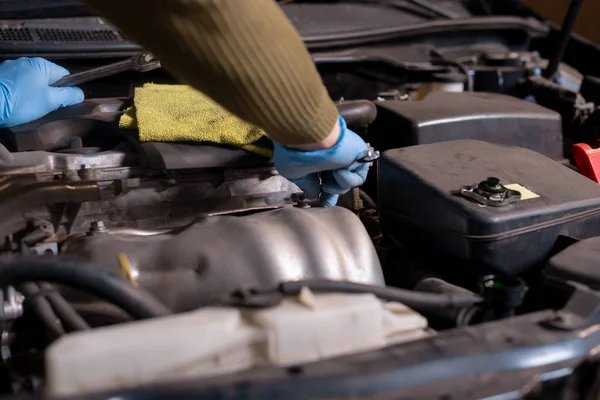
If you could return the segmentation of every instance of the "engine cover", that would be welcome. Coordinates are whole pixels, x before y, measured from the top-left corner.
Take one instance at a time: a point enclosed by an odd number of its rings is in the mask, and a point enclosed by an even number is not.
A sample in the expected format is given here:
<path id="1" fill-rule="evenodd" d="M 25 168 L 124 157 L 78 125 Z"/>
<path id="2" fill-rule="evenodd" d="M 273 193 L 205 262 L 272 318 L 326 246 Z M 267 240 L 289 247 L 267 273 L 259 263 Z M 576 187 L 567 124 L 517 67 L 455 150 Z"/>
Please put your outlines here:
<path id="1" fill-rule="evenodd" d="M 434 92 L 421 101 L 377 101 L 378 117 L 374 124 L 369 127 L 369 138 L 371 145 L 381 151 L 402 147 L 461 139 L 472 139 L 532 149 L 553 159 L 563 159 L 563 143 L 561 118 L 558 113 L 531 102 L 500 94 L 467 92 L 457 93 Z"/>
<path id="2" fill-rule="evenodd" d="M 289 207 L 281 209 L 244 216 L 217 216 L 205 218 L 179 230 L 161 234 L 149 231 L 134 230 L 108 230 L 83 237 L 68 240 L 63 247 L 63 252 L 93 264 L 113 274 L 122 274 L 118 261 L 119 254 L 126 254 L 131 264 L 132 276 L 136 283 L 153 293 L 175 311 L 185 311 L 216 302 L 240 288 L 270 288 L 282 281 L 318 278 L 345 280 L 379 285 L 384 283 L 378 258 L 370 238 L 359 219 L 351 212 L 342 208 L 327 208 L 304 209 Z"/>
<path id="3" fill-rule="evenodd" d="M 457 260 L 461 266 L 488 267 L 508 275 L 517 275 L 544 262 L 552 251 L 559 236 L 586 238 L 600 235 L 600 186 L 560 163 L 528 149 L 504 146 L 473 140 L 457 140 L 386 151 L 379 164 L 379 212 L 384 232 L 401 243 L 408 252 L 434 258 L 441 266 Z"/>

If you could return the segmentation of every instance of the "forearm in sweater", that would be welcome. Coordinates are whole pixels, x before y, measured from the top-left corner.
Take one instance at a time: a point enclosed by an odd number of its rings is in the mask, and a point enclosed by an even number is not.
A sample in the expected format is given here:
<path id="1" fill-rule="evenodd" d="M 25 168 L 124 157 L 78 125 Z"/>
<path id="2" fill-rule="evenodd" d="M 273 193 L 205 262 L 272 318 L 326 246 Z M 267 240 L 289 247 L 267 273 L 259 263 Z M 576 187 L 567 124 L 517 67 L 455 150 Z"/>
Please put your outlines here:
<path id="1" fill-rule="evenodd" d="M 84 0 L 131 38 L 159 58 L 164 67 L 176 77 L 206 94 L 238 116 L 262 128 L 274 141 L 286 145 L 311 145 L 336 139 L 337 110 L 330 98 L 306 48 L 295 29 L 274 0 Z"/>

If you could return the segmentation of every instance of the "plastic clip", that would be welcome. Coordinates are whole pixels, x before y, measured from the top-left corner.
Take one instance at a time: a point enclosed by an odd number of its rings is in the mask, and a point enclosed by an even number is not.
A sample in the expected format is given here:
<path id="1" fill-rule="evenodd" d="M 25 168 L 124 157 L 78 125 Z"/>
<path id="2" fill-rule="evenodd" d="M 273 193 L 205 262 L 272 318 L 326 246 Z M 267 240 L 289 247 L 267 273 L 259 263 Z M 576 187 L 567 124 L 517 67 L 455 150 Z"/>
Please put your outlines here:
<path id="1" fill-rule="evenodd" d="M 600 183 L 600 149 L 594 149 L 586 143 L 579 143 L 572 146 L 573 155 L 577 166 L 581 174 L 597 183 Z"/>

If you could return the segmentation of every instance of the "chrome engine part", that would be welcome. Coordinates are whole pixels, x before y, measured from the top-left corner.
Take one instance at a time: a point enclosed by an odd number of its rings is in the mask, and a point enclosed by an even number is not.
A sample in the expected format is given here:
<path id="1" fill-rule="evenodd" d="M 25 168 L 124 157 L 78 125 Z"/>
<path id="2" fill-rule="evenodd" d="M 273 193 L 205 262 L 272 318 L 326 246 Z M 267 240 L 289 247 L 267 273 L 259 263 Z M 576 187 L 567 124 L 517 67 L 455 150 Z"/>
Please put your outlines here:
<path id="1" fill-rule="evenodd" d="M 158 170 L 136 167 L 109 167 L 99 165 L 78 170 L 57 171 L 50 173 L 12 175 L 10 170 L 0 172 L 0 177 L 5 183 L 0 189 L 0 199 L 5 217 L 2 233 L 7 234 L 17 231 L 21 227 L 37 225 L 36 221 L 47 221 L 46 225 L 55 227 L 52 235 L 42 232 L 48 241 L 60 242 L 70 235 L 86 232 L 92 222 L 102 220 L 107 227 L 154 229 L 179 227 L 187 224 L 200 217 L 273 209 L 292 204 L 291 196 L 300 190 L 276 172 L 272 166 L 266 164 L 258 167 L 217 167 L 205 170 Z M 94 175 L 92 179 L 85 174 Z"/>
<path id="2" fill-rule="evenodd" d="M 291 195 L 300 189 L 278 174 L 269 159 L 240 149 L 204 143 L 191 144 L 150 142 L 141 144 L 132 134 L 117 130 L 119 113 L 115 111 L 124 105 L 119 99 L 89 99 L 80 105 L 69 110 L 69 116 L 60 116 L 60 110 L 38 121 L 15 128 L 12 154 L 0 145 L 0 177 L 10 177 L 21 181 L 49 182 L 79 185 L 87 181 L 98 186 L 98 195 L 74 200 L 72 205 L 61 209 L 42 207 L 38 209 L 29 204 L 17 211 L 25 222 L 37 219 L 52 221 L 59 241 L 72 234 L 85 232 L 93 221 L 102 219 L 107 227 L 125 227 L 151 229 L 182 226 L 199 217 L 243 212 L 260 209 L 273 209 L 292 203 Z M 3 186 L 0 190 L 0 202 L 12 195 Z M 32 192 L 29 188 L 22 187 L 23 192 Z M 75 188 L 72 195 L 78 196 Z"/>
<path id="3" fill-rule="evenodd" d="M 258 213 L 246 216 L 215 216 L 201 219 L 183 228 L 165 233 L 158 231 L 108 229 L 96 226 L 87 236 L 68 239 L 62 246 L 63 253 L 88 262 L 113 274 L 122 274 L 119 258 L 125 255 L 130 265 L 130 277 L 134 283 L 149 290 L 175 311 L 189 310 L 218 301 L 238 289 L 251 288 L 272 288 L 281 281 L 324 278 L 374 284 L 384 284 L 380 263 L 372 242 L 361 222 L 352 212 L 342 208 L 322 208 L 306 209 L 287 207 L 282 209 Z"/>
<path id="4" fill-rule="evenodd" d="M 0 149 L 0 203 L 3 216 L 0 232 L 8 237 L 11 251 L 22 254 L 73 256 L 119 276 L 124 275 L 118 257 L 124 255 L 129 260 L 135 283 L 149 290 L 175 311 L 189 310 L 218 301 L 236 289 L 255 287 L 270 287 L 282 281 L 312 278 L 345 279 L 357 282 L 383 284 L 381 268 L 371 240 L 360 220 L 347 210 L 303 210 L 291 207 L 296 201 L 293 195 L 301 191 L 295 185 L 279 175 L 269 159 L 234 148 L 204 143 L 141 143 L 126 132 L 116 131 L 115 111 L 123 102 L 113 99 L 94 99 L 82 103 L 79 119 L 51 116 L 21 130 L 15 137 L 17 152 L 4 154 Z M 65 292 L 78 306 L 78 311 L 120 321 L 128 319 L 105 303 L 97 303 L 79 292 Z"/>

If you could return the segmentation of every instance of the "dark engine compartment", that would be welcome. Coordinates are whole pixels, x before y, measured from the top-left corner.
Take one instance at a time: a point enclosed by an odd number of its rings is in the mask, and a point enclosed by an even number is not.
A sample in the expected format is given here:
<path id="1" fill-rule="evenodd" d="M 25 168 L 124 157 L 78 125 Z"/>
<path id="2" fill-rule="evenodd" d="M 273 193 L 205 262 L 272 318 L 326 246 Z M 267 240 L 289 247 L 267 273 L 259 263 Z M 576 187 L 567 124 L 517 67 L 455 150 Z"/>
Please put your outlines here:
<path id="1" fill-rule="evenodd" d="M 121 276 L 120 254 L 126 253 L 136 282 L 178 313 L 211 304 L 237 290 L 273 287 L 279 282 L 307 279 L 343 280 L 437 294 L 482 296 L 483 302 L 465 307 L 420 310 L 438 336 L 367 353 L 291 368 L 274 367 L 203 380 L 199 386 L 187 385 L 119 393 L 120 397 L 168 398 L 172 396 L 207 398 L 229 393 L 230 398 L 312 398 L 390 395 L 394 398 L 442 398 L 457 392 L 457 398 L 476 398 L 521 391 L 521 398 L 575 398 L 596 392 L 597 366 L 591 353 L 596 349 L 600 278 L 595 268 L 600 232 L 600 187 L 591 172 L 595 169 L 574 155 L 572 144 L 598 147 L 600 85 L 593 75 L 600 48 L 577 37 L 571 40 L 556 76 L 544 77 L 559 31 L 515 2 L 447 2 L 427 11 L 409 2 L 296 2 L 282 6 L 305 40 L 330 94 L 348 125 L 384 156 L 372 167 L 365 185 L 343 196 L 335 210 L 317 209 L 294 185 L 278 175 L 270 160 L 238 149 L 206 143 L 141 143 L 135 134 L 118 129 L 119 116 L 132 102 L 133 89 L 147 82 L 176 83 L 164 70 L 121 74 L 82 84 L 87 100 L 78 106 L 61 109 L 39 120 L 0 132 L 0 234 L 4 239 L 0 258 L 7 263 L 25 255 L 73 258 L 115 276 Z M 24 1 L 18 19 L 6 19 L 0 27 L 0 57 L 44 56 L 75 73 L 135 54 L 141 49 L 104 21 L 83 12 L 77 2 L 64 2 L 63 20 L 22 18 L 53 18 L 51 6 L 37 8 Z M 26 298 L 45 296 L 16 288 L 4 290 L 1 387 L 4 393 L 37 392 L 44 382 L 43 348 L 72 329 L 67 323 L 58 334 L 36 316 Z M 58 287 L 77 312 L 93 327 L 129 322 L 132 316 L 89 293 Z M 350 380 L 361 381 L 359 390 L 348 389 Z M 554 384 L 567 394 L 552 397 Z M 434 382 L 447 382 L 441 394 Z"/>

